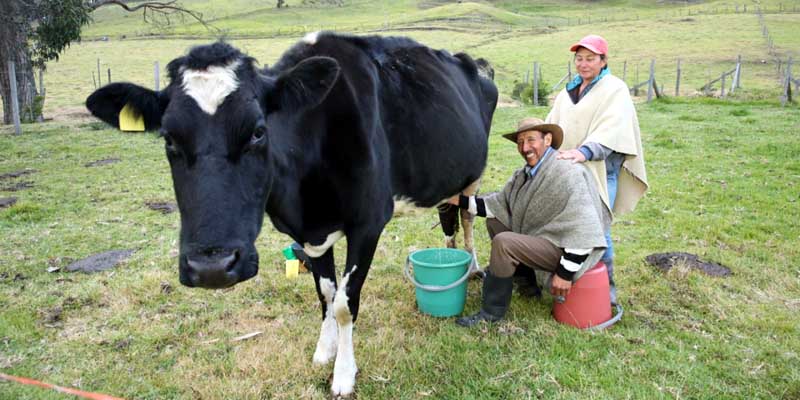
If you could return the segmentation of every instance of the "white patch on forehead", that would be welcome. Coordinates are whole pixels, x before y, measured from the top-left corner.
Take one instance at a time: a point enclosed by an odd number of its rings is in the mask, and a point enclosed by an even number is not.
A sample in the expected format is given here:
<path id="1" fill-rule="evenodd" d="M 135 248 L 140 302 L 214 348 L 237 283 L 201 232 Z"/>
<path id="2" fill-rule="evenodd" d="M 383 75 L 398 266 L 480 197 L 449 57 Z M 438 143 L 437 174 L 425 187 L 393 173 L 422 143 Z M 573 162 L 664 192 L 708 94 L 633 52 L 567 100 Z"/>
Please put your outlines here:
<path id="1" fill-rule="evenodd" d="M 332 233 L 328 234 L 326 239 L 324 243 L 320 245 L 313 245 L 308 242 L 304 243 L 304 252 L 311 257 L 316 258 L 321 256 L 333 245 L 340 239 L 344 236 L 344 232 L 340 230 Z"/>
<path id="2" fill-rule="evenodd" d="M 302 40 L 305 43 L 312 45 L 316 44 L 320 31 L 315 31 L 317 32 L 311 32 L 305 35 Z"/>
<path id="3" fill-rule="evenodd" d="M 239 82 L 235 71 L 240 64 L 240 60 L 235 60 L 225 66 L 211 66 L 203 70 L 187 69 L 183 70 L 182 88 L 187 95 L 193 98 L 201 109 L 206 113 L 210 115 L 214 114 L 219 106 L 229 94 L 235 91 L 239 87 Z"/>

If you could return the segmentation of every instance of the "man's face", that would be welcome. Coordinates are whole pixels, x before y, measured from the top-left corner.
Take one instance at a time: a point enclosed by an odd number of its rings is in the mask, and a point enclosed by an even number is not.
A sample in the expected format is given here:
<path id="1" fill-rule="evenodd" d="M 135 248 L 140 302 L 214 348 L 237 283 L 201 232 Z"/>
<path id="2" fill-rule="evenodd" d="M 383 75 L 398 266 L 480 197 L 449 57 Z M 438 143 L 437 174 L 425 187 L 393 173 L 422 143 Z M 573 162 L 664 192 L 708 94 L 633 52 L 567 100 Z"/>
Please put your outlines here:
<path id="1" fill-rule="evenodd" d="M 596 54 L 589 50 L 581 46 L 576 53 L 574 59 L 576 69 L 584 82 L 589 82 L 599 75 L 602 68 L 606 65 L 606 61 L 602 59 L 600 55 Z"/>
<path id="2" fill-rule="evenodd" d="M 552 135 L 548 133 L 544 134 L 538 131 L 525 131 L 517 135 L 517 144 L 519 153 L 523 156 L 529 166 L 535 166 L 544 154 L 546 150 L 550 145 L 552 140 Z"/>

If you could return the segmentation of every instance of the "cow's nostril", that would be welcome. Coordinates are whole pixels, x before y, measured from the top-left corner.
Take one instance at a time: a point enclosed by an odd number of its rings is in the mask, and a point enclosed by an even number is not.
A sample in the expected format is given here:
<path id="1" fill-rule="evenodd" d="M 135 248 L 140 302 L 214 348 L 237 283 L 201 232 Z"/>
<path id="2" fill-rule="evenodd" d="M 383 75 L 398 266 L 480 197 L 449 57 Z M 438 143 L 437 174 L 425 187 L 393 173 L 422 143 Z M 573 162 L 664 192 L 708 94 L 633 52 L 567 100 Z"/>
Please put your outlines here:
<path id="1" fill-rule="evenodd" d="M 226 266 L 226 272 L 230 272 L 233 270 L 237 263 L 240 257 L 240 253 L 239 249 L 234 249 L 232 255 L 226 258 L 226 262 L 229 262 Z"/>

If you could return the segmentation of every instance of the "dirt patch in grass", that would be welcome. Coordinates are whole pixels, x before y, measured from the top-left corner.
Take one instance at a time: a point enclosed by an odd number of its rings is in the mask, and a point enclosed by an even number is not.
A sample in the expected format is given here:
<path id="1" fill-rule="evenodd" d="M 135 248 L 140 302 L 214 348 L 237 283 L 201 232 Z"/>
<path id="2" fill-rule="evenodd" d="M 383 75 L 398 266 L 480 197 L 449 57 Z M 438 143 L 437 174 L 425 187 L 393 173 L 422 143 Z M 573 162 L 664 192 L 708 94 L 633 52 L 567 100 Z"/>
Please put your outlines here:
<path id="1" fill-rule="evenodd" d="M 144 203 L 152 210 L 159 211 L 163 214 L 169 214 L 177 211 L 177 207 L 176 203 L 165 201 L 148 201 Z"/>
<path id="2" fill-rule="evenodd" d="M 698 270 L 710 276 L 719 276 L 726 277 L 731 275 L 731 270 L 727 267 L 716 263 L 703 261 L 697 256 L 693 254 L 681 252 L 669 252 L 667 253 L 657 253 L 649 255 L 645 259 L 648 263 L 665 272 L 680 264 L 686 266 L 691 269 Z"/>
<path id="3" fill-rule="evenodd" d="M 119 158 L 107 158 L 109 159 L 104 159 L 91 162 L 84 165 L 86 167 L 91 167 L 102 166 L 115 163 L 121 161 Z"/>
<path id="4" fill-rule="evenodd" d="M 89 273 L 101 272 L 115 267 L 118 263 L 129 257 L 135 250 L 114 250 L 93 255 L 89 257 L 73 263 L 66 267 L 66 270 L 70 272 L 77 272 L 77 271 Z"/>
<path id="5" fill-rule="evenodd" d="M 50 111 L 46 111 L 45 115 L 47 120 L 57 121 L 61 122 L 66 121 L 73 121 L 90 120 L 94 119 L 90 112 L 83 106 L 77 106 L 73 107 L 64 107 Z"/>
<path id="6" fill-rule="evenodd" d="M 0 188 L 0 191 L 8 191 L 13 192 L 32 188 L 33 186 L 33 182 L 28 181 L 24 181 L 22 182 L 18 182 L 12 185 Z"/>
<path id="7" fill-rule="evenodd" d="M 10 197 L 6 198 L 0 198 L 0 209 L 7 208 L 12 206 L 17 202 L 17 198 L 15 197 Z"/>
<path id="8" fill-rule="evenodd" d="M 12 179 L 17 178 L 24 175 L 31 174 L 37 172 L 37 170 L 33 169 L 27 169 L 23 170 L 15 171 L 3 174 L 0 174 L 0 181 L 8 179 Z"/>

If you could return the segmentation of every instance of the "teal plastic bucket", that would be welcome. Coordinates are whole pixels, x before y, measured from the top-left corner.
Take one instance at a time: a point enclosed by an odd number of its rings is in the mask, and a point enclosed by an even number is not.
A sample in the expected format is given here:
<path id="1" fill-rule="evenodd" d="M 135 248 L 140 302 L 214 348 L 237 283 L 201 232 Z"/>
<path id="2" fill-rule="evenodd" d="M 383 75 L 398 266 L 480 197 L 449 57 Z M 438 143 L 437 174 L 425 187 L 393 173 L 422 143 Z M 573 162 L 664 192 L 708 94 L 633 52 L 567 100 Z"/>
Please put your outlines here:
<path id="1" fill-rule="evenodd" d="M 415 286 L 416 299 L 419 310 L 423 313 L 438 317 L 448 317 L 458 315 L 463 312 L 467 289 L 467 278 L 469 274 L 469 266 L 472 259 L 471 254 L 463 250 L 447 248 L 434 248 L 415 251 L 409 255 L 405 270 L 405 275 Z M 413 264 L 413 277 L 409 269 Z"/>

